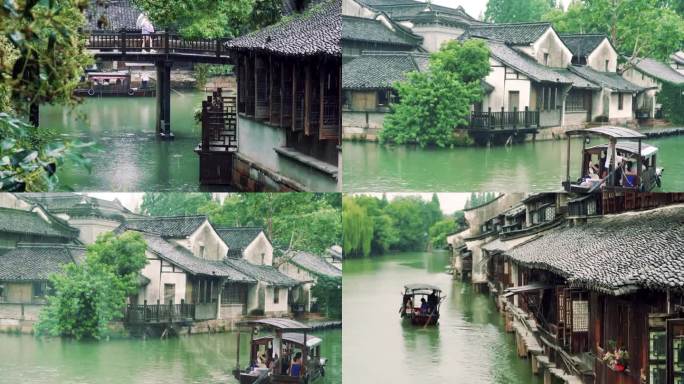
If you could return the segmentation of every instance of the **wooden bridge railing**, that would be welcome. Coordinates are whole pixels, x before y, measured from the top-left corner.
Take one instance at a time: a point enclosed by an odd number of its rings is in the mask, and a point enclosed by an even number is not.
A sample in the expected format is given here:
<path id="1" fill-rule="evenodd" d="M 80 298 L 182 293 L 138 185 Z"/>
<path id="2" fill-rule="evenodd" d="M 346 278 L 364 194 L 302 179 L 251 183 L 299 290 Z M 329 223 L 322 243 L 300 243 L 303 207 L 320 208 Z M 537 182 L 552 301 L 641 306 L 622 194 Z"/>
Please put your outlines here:
<path id="1" fill-rule="evenodd" d="M 469 129 L 498 129 L 533 128 L 539 126 L 539 111 L 531 111 L 526 107 L 524 111 L 512 110 L 514 111 L 504 111 L 503 107 L 500 112 L 492 112 L 491 108 L 486 112 L 472 112 L 470 118 L 469 125 Z"/>
<path id="2" fill-rule="evenodd" d="M 167 323 L 188 321 L 194 319 L 195 315 L 195 304 L 186 304 L 182 299 L 180 304 L 160 304 L 158 300 L 156 304 L 150 305 L 146 304 L 140 305 L 128 305 L 125 310 L 124 316 L 125 322 L 129 324 L 152 323 Z"/>
<path id="3" fill-rule="evenodd" d="M 224 95 L 222 89 L 220 88 L 202 102 L 201 121 L 202 119 L 202 136 L 201 151 L 206 152 L 232 152 L 237 151 L 238 146 L 237 125 L 237 97 L 234 95 Z"/>
<path id="4" fill-rule="evenodd" d="M 96 32 L 89 35 L 86 45 L 87 49 L 95 49 L 103 51 L 117 51 L 123 54 L 130 52 L 148 52 L 153 49 L 155 54 L 164 54 L 181 53 L 220 57 L 228 56 L 228 53 L 223 44 L 230 39 L 221 38 L 213 39 L 190 39 L 184 38 L 177 34 L 164 32 L 154 33 L 147 35 L 137 32 L 132 32 L 123 31 L 119 32 Z"/>

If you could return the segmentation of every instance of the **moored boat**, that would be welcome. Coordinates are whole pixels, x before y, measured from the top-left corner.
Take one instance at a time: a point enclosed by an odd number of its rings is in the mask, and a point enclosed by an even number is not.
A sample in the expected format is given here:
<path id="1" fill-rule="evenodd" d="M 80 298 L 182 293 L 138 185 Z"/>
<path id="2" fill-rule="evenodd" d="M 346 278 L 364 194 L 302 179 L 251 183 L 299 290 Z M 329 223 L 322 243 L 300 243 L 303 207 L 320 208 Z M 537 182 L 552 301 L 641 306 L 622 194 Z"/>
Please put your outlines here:
<path id="1" fill-rule="evenodd" d="M 77 89 L 74 90 L 74 94 L 78 96 L 87 97 L 115 96 L 136 97 L 144 97 L 148 96 L 152 97 L 156 95 L 156 87 L 149 85 L 149 81 L 144 74 L 139 84 L 135 84 L 131 79 L 131 75 L 129 71 L 115 71 L 113 72 L 87 72 L 84 79 Z"/>
<path id="2" fill-rule="evenodd" d="M 236 367 L 233 373 L 240 384 L 293 384 L 306 384 L 319 382 L 324 377 L 326 361 L 320 354 L 322 339 L 307 333 L 312 330 L 309 326 L 290 319 L 280 318 L 261 319 L 244 321 L 238 324 L 239 327 L 249 328 L 251 336 L 250 347 L 250 362 L 246 368 L 241 368 L 239 359 L 240 333 L 238 331 L 238 354 Z M 259 335 L 264 330 L 269 331 L 269 334 Z"/>
<path id="3" fill-rule="evenodd" d="M 441 303 L 445 297 L 439 287 L 428 284 L 419 283 L 419 284 L 406 284 L 402 296 L 402 305 L 400 309 L 401 318 L 409 322 L 414 325 L 422 326 L 437 325 L 439 320 Z"/>
<path id="4" fill-rule="evenodd" d="M 564 189 L 569 192 L 590 193 L 601 190 L 614 191 L 650 191 L 660 186 L 663 169 L 657 167 L 657 147 L 641 142 L 646 136 L 636 131 L 627 128 L 610 126 L 602 126 L 588 129 L 572 130 L 567 132 L 568 137 L 581 136 L 583 144 L 580 177 L 572 182 L 570 175 L 570 157 L 571 140 L 568 140 L 566 158 L 566 179 L 563 183 Z M 592 136 L 607 138 L 609 142 L 587 147 Z"/>

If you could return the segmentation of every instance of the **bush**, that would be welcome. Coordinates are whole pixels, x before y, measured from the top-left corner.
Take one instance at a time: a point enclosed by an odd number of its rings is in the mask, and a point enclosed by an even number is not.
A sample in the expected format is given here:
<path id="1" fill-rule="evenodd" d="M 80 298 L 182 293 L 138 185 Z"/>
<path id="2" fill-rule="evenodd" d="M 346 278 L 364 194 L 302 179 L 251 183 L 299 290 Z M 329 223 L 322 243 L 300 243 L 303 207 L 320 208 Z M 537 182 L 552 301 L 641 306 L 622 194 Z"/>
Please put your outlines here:
<path id="1" fill-rule="evenodd" d="M 342 314 L 342 278 L 337 277 L 320 276 L 311 291 L 312 296 L 316 298 L 319 311 L 327 317 L 332 318 L 341 318 Z"/>
<path id="2" fill-rule="evenodd" d="M 679 85 L 679 86 L 668 83 L 663 83 L 661 92 L 657 96 L 658 100 L 662 103 L 662 109 L 663 117 L 674 124 L 684 124 L 684 85 Z"/>

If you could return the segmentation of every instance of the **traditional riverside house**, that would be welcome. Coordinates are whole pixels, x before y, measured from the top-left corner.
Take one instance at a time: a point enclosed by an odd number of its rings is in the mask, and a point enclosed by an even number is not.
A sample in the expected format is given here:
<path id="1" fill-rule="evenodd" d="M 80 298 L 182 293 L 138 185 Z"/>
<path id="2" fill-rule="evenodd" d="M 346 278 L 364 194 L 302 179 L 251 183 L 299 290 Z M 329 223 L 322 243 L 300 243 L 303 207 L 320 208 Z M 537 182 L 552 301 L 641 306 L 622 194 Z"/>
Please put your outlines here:
<path id="1" fill-rule="evenodd" d="M 312 1 L 308 9 L 296 12 L 279 23 L 230 41 L 226 45 L 236 66 L 238 89 L 237 99 L 239 148 L 233 159 L 232 172 L 232 183 L 245 190 L 302 190 L 333 191 L 338 189 L 338 162 L 341 131 L 341 49 L 339 44 L 341 36 L 341 0 Z"/>
<path id="2" fill-rule="evenodd" d="M 315 312 L 318 310 L 316 304 L 316 298 L 311 295 L 311 289 L 317 282 L 320 277 L 342 278 L 342 271 L 326 261 L 323 257 L 306 252 L 300 251 L 292 251 L 282 256 L 277 262 L 279 270 L 283 273 L 296 280 L 301 284 L 296 291 L 293 292 L 292 301 L 292 305 L 295 313 L 305 311 Z"/>
<path id="3" fill-rule="evenodd" d="M 273 247 L 270 241 L 262 229 L 257 227 L 236 227 L 234 228 L 222 228 L 217 230 L 220 236 L 229 247 L 228 256 L 225 263 L 253 278 L 259 282 L 247 291 L 238 294 L 245 297 L 247 305 L 247 313 L 262 314 L 273 316 L 285 315 L 290 312 L 289 304 L 291 297 L 291 290 L 301 283 L 278 271 L 273 262 Z"/>
<path id="4" fill-rule="evenodd" d="M 375 140 L 379 131 L 383 128 L 385 114 L 390 111 L 390 104 L 395 101 L 397 96 L 394 86 L 397 82 L 405 80 L 408 73 L 425 71 L 429 65 L 429 56 L 423 52 L 364 51 L 356 58 L 343 66 L 343 79 L 342 86 L 344 91 L 343 102 L 343 116 L 345 124 L 344 136 L 348 138 L 364 135 L 366 139 Z"/>
<path id="5" fill-rule="evenodd" d="M 649 58 L 636 58 L 631 61 L 632 65 L 628 64 L 628 68 L 622 73 L 622 77 L 649 90 L 637 99 L 637 113 L 639 118 L 658 118 L 662 116 L 661 104 L 657 102 L 657 93 L 661 91 L 663 83 L 667 83 L 679 86 L 684 85 L 684 75 L 666 64 L 657 60 Z"/>
<path id="6" fill-rule="evenodd" d="M 72 193 L 26 193 L 17 196 L 21 199 L 33 204 L 38 204 L 54 215 L 67 222 L 70 226 L 79 230 L 79 240 L 86 244 L 94 243 L 100 234 L 112 231 L 118 227 L 128 218 L 141 217 L 123 206 L 118 199 L 111 201 L 100 199 L 85 195 Z"/>
<path id="7" fill-rule="evenodd" d="M 40 311 L 46 303 L 45 296 L 50 292 L 50 286 L 48 282 L 50 275 L 60 272 L 65 264 L 76 263 L 82 262 L 86 249 L 79 245 L 50 243 L 19 243 L 15 248 L 5 251 L 0 251 L 0 330 L 21 328 L 26 326 L 30 332 L 31 325 L 37 320 Z"/>
<path id="8" fill-rule="evenodd" d="M 144 304 L 177 304 L 186 303 L 195 305 L 195 320 L 234 318 L 246 314 L 248 310 L 244 295 L 240 294 L 258 283 L 255 279 L 223 262 L 229 249 L 217 232 L 205 216 L 178 216 L 176 217 L 150 217 L 129 219 L 116 230 L 117 233 L 132 231 L 141 232 L 148 246 L 147 253 L 148 263 L 140 273 L 151 281 L 137 296 L 131 298 L 131 303 Z M 225 289 L 230 299 L 223 299 L 223 293 Z"/>
<path id="9" fill-rule="evenodd" d="M 394 21 L 382 12 L 369 10 L 365 17 L 349 16 L 343 9 L 342 24 L 342 45 L 343 63 L 347 63 L 367 51 L 378 51 L 403 52 L 422 51 L 421 46 L 423 38 L 415 34 L 409 29 Z M 356 3 L 352 0 L 349 0 L 344 3 Z"/>

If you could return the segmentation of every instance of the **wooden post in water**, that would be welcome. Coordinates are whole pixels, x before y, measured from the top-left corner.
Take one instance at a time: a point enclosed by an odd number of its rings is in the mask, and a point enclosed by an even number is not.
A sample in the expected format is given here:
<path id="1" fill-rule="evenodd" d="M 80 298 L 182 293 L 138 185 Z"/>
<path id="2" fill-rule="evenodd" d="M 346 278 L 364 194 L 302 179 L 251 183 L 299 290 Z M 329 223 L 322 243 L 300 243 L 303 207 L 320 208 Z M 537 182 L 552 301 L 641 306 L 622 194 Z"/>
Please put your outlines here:
<path id="1" fill-rule="evenodd" d="M 638 189 L 641 183 L 642 177 L 642 158 L 641 154 L 642 146 L 642 142 L 640 138 L 638 141 L 638 145 L 637 166 L 637 179 L 635 183 Z"/>
<path id="2" fill-rule="evenodd" d="M 159 313 L 160 305 L 160 300 L 158 299 L 157 298 L 156 315 L 156 319 L 158 323 L 160 319 Z"/>
<path id="3" fill-rule="evenodd" d="M 147 301 L 145 298 L 144 302 L 143 307 L 142 321 L 145 322 L 147 321 Z"/>
<path id="4" fill-rule="evenodd" d="M 566 160 L 566 182 L 570 183 L 570 164 L 571 144 L 571 137 L 568 137 L 567 139 Z"/>

